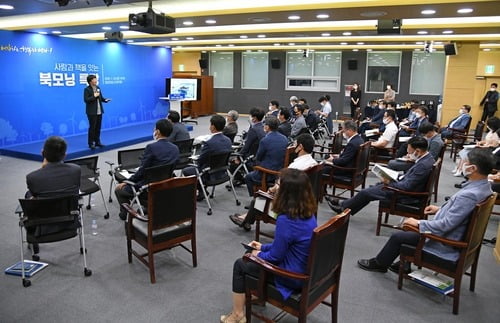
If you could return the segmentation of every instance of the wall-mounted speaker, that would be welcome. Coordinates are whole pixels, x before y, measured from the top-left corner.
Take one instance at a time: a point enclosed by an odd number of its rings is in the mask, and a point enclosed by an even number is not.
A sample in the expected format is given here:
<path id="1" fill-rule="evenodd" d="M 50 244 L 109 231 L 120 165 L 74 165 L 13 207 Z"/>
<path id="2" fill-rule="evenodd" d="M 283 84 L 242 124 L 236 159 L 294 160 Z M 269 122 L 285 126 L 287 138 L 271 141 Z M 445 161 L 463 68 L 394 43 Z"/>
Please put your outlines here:
<path id="1" fill-rule="evenodd" d="M 449 43 L 451 44 L 446 44 L 444 45 L 444 49 L 445 55 L 457 55 L 458 53 L 456 43 Z"/>
<path id="2" fill-rule="evenodd" d="M 199 65 L 201 69 L 205 69 L 208 68 L 208 60 L 206 59 L 200 59 L 199 61 Z"/>
<path id="3" fill-rule="evenodd" d="M 271 67 L 274 69 L 279 69 L 281 64 L 280 59 L 276 58 L 272 58 L 274 59 L 271 59 Z"/>
<path id="4" fill-rule="evenodd" d="M 349 59 L 347 62 L 348 70 L 357 70 L 358 61 L 355 59 Z"/>
<path id="5" fill-rule="evenodd" d="M 123 40 L 123 33 L 120 31 L 116 31 L 118 32 L 106 32 L 105 31 L 104 36 L 107 41 L 111 41 L 120 42 Z"/>
<path id="6" fill-rule="evenodd" d="M 401 33 L 401 29 L 402 21 L 401 19 L 379 19 L 377 25 L 377 33 L 380 34 L 399 34 Z"/>

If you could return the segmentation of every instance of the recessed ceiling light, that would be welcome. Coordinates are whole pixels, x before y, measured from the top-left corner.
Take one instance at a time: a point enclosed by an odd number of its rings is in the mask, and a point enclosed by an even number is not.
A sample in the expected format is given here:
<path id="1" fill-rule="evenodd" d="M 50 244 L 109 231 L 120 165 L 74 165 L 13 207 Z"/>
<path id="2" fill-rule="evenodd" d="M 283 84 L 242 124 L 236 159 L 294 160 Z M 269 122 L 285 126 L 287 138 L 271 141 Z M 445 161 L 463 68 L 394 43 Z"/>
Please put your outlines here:
<path id="1" fill-rule="evenodd" d="M 349 43 L 345 42 L 341 42 L 340 45 L 346 45 Z"/>
<path id="2" fill-rule="evenodd" d="M 301 18 L 300 16 L 296 15 L 295 15 L 288 16 L 288 19 L 291 20 L 300 20 Z"/>
<path id="3" fill-rule="evenodd" d="M 263 52 L 263 50 L 261 49 L 259 49 L 258 52 Z"/>
<path id="4" fill-rule="evenodd" d="M 292 42 L 287 44 L 290 46 L 294 46 L 296 44 Z"/>
<path id="5" fill-rule="evenodd" d="M 432 15 L 436 13 L 436 11 L 432 9 L 425 9 L 427 10 L 423 10 L 422 9 L 421 14 L 426 15 Z"/>
<path id="6" fill-rule="evenodd" d="M 134 42 L 134 40 L 130 39 L 125 42 L 130 43 Z"/>
<path id="7" fill-rule="evenodd" d="M 326 19 L 330 17 L 328 14 L 319 14 L 315 16 L 317 17 L 315 18 L 320 19 Z"/>
<path id="8" fill-rule="evenodd" d="M 241 35 L 239 36 L 241 39 L 245 39 L 249 37 L 246 35 Z"/>
<path id="9" fill-rule="evenodd" d="M 483 49 L 483 51 L 491 51 L 491 49 L 490 48 L 487 48 Z"/>
<path id="10" fill-rule="evenodd" d="M 223 45 L 219 44 L 216 44 L 216 47 L 221 47 Z"/>
<path id="11" fill-rule="evenodd" d="M 453 34 L 453 31 L 451 30 L 446 30 L 441 33 L 445 34 Z"/>
<path id="12" fill-rule="evenodd" d="M 230 44 L 227 46 L 231 47 L 234 47 L 234 44 Z"/>
<path id="13" fill-rule="evenodd" d="M 415 49 L 413 50 L 415 51 L 421 51 L 421 49 L 419 48 Z"/>
<path id="14" fill-rule="evenodd" d="M 192 21 L 185 21 L 184 20 L 183 25 L 188 26 L 190 26 L 194 24 Z"/>
<path id="15" fill-rule="evenodd" d="M 357 42 L 357 45 L 364 45 L 364 42 Z"/>
<path id="16" fill-rule="evenodd" d="M 366 49 L 367 53 L 368 52 L 372 51 L 372 49 Z"/>
<path id="17" fill-rule="evenodd" d="M 326 37 L 328 37 L 332 35 L 329 33 L 322 33 L 321 36 Z"/>
<path id="18" fill-rule="evenodd" d="M 38 32 L 38 34 L 46 35 L 48 33 L 45 31 L 42 31 Z"/>
<path id="19" fill-rule="evenodd" d="M 7 5 L 3 4 L 1 6 L 0 4 L 0 9 L 7 10 L 13 10 L 14 8 L 15 7 L 11 5 Z"/>
<path id="20" fill-rule="evenodd" d="M 55 30 L 51 32 L 53 33 L 51 34 L 62 34 L 62 32 L 57 30 Z"/>
<path id="21" fill-rule="evenodd" d="M 175 41 L 180 40 L 176 37 L 171 38 L 172 41 Z"/>
<path id="22" fill-rule="evenodd" d="M 256 36 L 259 38 L 264 38 L 267 36 L 264 34 L 260 34 Z"/>
<path id="23" fill-rule="evenodd" d="M 251 50 L 247 49 L 246 52 L 253 52 Z"/>
<path id="24" fill-rule="evenodd" d="M 462 8 L 458 10 L 457 9 L 457 13 L 463 14 L 472 13 L 473 11 L 473 9 L 471 8 Z"/>
<path id="25" fill-rule="evenodd" d="M 273 46 L 280 46 L 280 43 L 274 43 Z"/>
<path id="26" fill-rule="evenodd" d="M 194 40 L 194 38 L 192 37 L 186 37 L 186 40 Z"/>
<path id="27" fill-rule="evenodd" d="M 353 34 L 350 32 L 343 32 L 342 35 L 347 36 L 349 36 Z"/>
<path id="28" fill-rule="evenodd" d="M 424 42 L 417 42 L 414 44 L 419 45 L 424 45 Z"/>
<path id="29" fill-rule="evenodd" d="M 357 52 L 358 50 L 359 49 L 354 49 L 351 51 Z"/>
<path id="30" fill-rule="evenodd" d="M 205 20 L 205 23 L 208 24 L 215 24 L 216 22 L 216 20 L 212 19 L 209 19 Z"/>
<path id="31" fill-rule="evenodd" d="M 422 35 L 429 34 L 427 33 L 429 32 L 425 31 L 421 30 L 423 31 L 419 31 L 416 33 Z"/>
<path id="32" fill-rule="evenodd" d="M 435 40 L 434 45 L 441 45 L 444 43 L 441 41 L 436 41 Z"/>
<path id="33" fill-rule="evenodd" d="M 108 26 L 104 26 L 103 25 L 102 30 L 111 30 L 112 28 Z"/>
<path id="34" fill-rule="evenodd" d="M 297 52 L 302 52 L 304 50 L 300 49 L 296 49 Z"/>
<path id="35" fill-rule="evenodd" d="M 182 48 L 182 46 L 180 45 L 178 45 L 174 48 Z"/>
<path id="36" fill-rule="evenodd" d="M 213 53 L 214 53 L 218 52 L 215 50 L 210 51 Z"/>
<path id="37" fill-rule="evenodd" d="M 129 26 L 127 25 L 121 25 L 119 28 L 123 30 L 128 30 L 129 28 Z"/>

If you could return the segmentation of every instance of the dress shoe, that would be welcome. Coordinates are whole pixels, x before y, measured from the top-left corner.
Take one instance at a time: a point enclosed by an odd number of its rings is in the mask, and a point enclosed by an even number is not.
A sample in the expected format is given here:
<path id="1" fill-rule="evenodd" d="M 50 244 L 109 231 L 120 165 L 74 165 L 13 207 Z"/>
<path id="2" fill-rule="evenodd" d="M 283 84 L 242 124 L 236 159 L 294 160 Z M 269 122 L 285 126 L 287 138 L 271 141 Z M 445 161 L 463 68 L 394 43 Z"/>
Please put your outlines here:
<path id="1" fill-rule="evenodd" d="M 247 222 L 243 221 L 243 226 L 244 230 L 248 232 L 249 231 L 251 231 L 251 224 Z"/>
<path id="2" fill-rule="evenodd" d="M 232 215 L 229 215 L 229 219 L 236 225 L 240 227 L 242 227 L 244 221 L 240 218 L 240 214 L 236 213 Z"/>
<path id="3" fill-rule="evenodd" d="M 397 261 L 390 265 L 388 269 L 393 272 L 399 274 L 400 261 Z M 407 274 L 411 273 L 411 267 L 410 263 L 405 263 L 404 273 Z"/>
<path id="4" fill-rule="evenodd" d="M 120 219 L 124 221 L 128 220 L 127 219 L 127 212 L 125 211 L 120 211 L 119 216 Z"/>
<path id="5" fill-rule="evenodd" d="M 243 207 L 248 210 L 250 207 L 250 202 L 249 204 L 247 204 Z"/>
<path id="6" fill-rule="evenodd" d="M 370 258 L 372 259 L 361 259 L 357 262 L 359 267 L 365 270 L 370 271 L 379 272 L 383 273 L 387 272 L 387 267 L 379 265 L 375 258 Z"/>

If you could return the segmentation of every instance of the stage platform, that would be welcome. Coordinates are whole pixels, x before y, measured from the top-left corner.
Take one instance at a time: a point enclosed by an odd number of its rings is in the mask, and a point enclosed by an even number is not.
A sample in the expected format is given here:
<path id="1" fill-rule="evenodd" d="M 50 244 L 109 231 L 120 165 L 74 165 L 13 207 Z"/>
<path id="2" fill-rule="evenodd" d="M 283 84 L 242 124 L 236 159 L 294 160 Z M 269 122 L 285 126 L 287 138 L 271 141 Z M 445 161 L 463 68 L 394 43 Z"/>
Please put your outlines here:
<path id="1" fill-rule="evenodd" d="M 80 135 L 64 137 L 68 144 L 67 155 L 65 159 L 72 159 L 95 154 L 101 152 L 118 148 L 138 143 L 153 140 L 152 135 L 154 126 L 156 121 L 153 121 L 144 123 L 106 130 L 101 131 L 101 141 L 106 146 L 92 150 L 88 146 L 86 133 Z M 2 155 L 31 160 L 38 161 L 42 161 L 41 150 L 42 150 L 44 141 L 38 141 L 25 144 L 16 145 L 5 147 L 0 149 Z"/>

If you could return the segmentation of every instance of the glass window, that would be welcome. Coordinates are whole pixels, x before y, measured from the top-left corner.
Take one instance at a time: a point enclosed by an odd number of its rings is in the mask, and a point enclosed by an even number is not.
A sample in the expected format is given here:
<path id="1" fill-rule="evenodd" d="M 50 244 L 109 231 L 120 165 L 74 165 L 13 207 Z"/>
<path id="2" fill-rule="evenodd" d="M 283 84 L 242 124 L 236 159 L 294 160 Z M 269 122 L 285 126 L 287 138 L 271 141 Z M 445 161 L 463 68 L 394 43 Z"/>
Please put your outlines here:
<path id="1" fill-rule="evenodd" d="M 269 64 L 268 59 L 268 52 L 242 52 L 242 68 L 241 85 L 242 89 L 268 89 L 268 68 Z"/>
<path id="2" fill-rule="evenodd" d="M 428 53 L 420 51 L 414 51 L 412 55 L 412 61 L 410 85 L 410 94 L 437 95 L 441 95 L 443 90 L 445 70 L 446 58 L 444 52 L 438 52 Z"/>
<path id="3" fill-rule="evenodd" d="M 286 81 L 285 90 L 321 91 L 340 92 L 341 62 L 341 52 L 329 52 L 323 51 L 305 52 L 302 51 L 298 52 L 291 52 L 287 53 L 287 60 Z"/>
<path id="4" fill-rule="evenodd" d="M 233 65 L 234 63 L 233 52 L 216 52 L 210 54 L 210 61 L 209 69 L 210 73 L 214 78 L 214 88 L 233 88 Z"/>
<path id="5" fill-rule="evenodd" d="M 367 83 L 365 86 L 366 92 L 372 92 L 381 93 L 385 91 L 387 84 L 392 84 L 392 89 L 398 92 L 399 86 L 399 79 L 401 60 L 401 52 L 377 52 L 373 51 L 367 53 L 367 78 L 366 76 Z"/>

